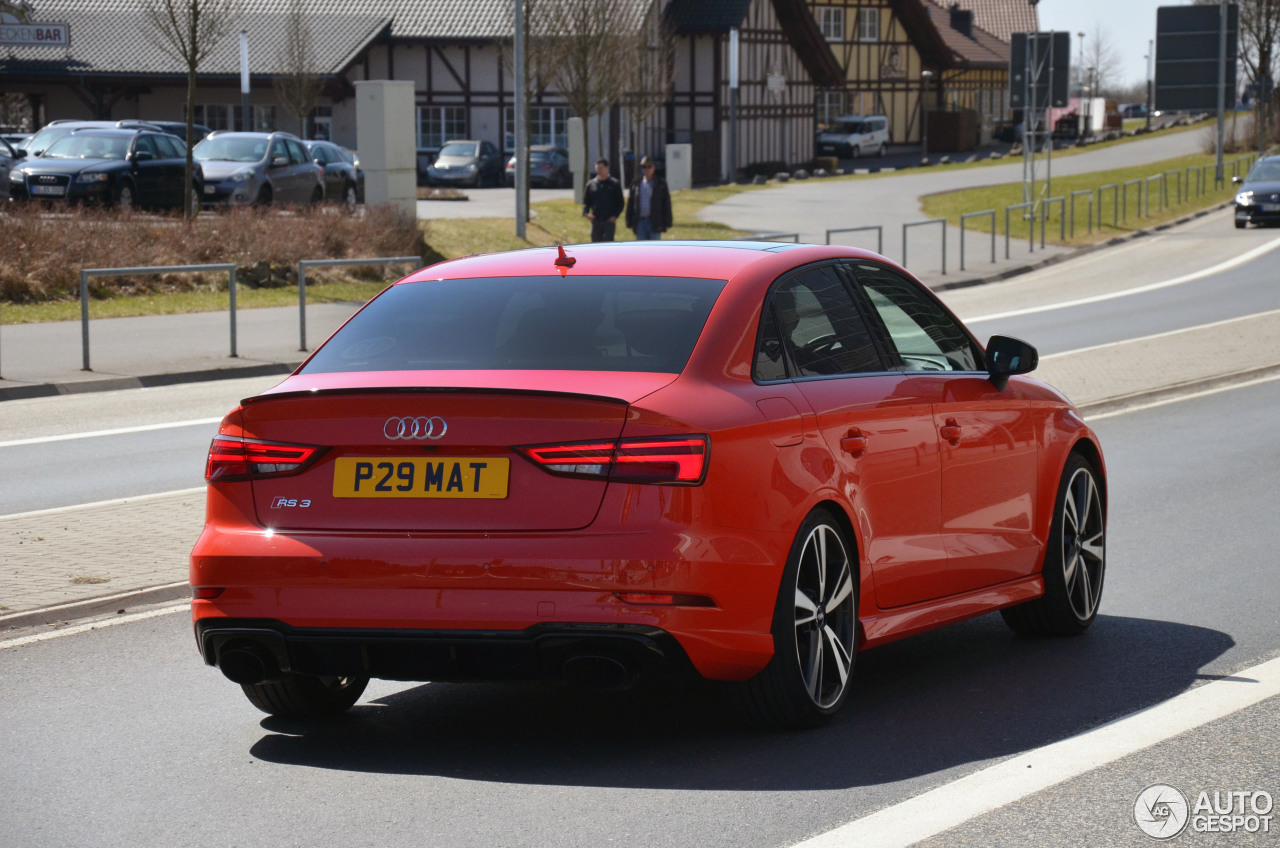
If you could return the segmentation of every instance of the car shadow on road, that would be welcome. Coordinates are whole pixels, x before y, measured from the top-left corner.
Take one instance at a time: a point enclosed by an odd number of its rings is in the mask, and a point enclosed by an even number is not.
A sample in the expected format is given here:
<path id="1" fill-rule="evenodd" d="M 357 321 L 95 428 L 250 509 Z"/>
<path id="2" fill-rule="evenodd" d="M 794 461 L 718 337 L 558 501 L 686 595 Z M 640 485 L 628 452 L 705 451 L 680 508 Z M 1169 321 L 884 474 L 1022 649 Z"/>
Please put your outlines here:
<path id="1" fill-rule="evenodd" d="M 1074 639 L 1044 640 L 1015 637 L 995 614 L 988 616 L 866 652 L 859 657 L 855 692 L 837 720 L 822 730 L 773 733 L 744 725 L 721 686 L 699 683 L 648 685 L 626 692 L 591 692 L 559 685 L 421 684 L 356 707 L 339 720 L 315 725 L 265 718 L 266 734 L 250 748 L 252 756 L 274 763 L 374 773 L 425 775 L 509 783 L 637 788 L 724 790 L 836 789 L 902 780 L 1028 750 L 1063 738 L 1172 697 L 1197 682 L 1200 669 L 1235 645 L 1230 635 L 1210 629 L 1162 621 L 1101 616 L 1088 634 Z"/>

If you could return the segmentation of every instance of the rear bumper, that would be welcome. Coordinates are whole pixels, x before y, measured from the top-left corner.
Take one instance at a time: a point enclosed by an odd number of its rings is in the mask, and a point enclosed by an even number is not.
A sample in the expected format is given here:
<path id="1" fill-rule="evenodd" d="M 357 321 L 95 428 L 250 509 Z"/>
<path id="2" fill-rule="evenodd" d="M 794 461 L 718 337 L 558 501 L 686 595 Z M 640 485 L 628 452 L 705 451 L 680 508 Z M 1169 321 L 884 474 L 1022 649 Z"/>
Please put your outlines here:
<path id="1" fill-rule="evenodd" d="M 705 536 L 689 526 L 659 526 L 642 533 L 486 534 L 448 536 L 433 534 L 275 533 L 255 527 L 222 528 L 209 524 L 192 552 L 190 578 L 193 587 L 220 590 L 215 597 L 192 602 L 197 631 L 241 621 L 269 622 L 269 629 L 292 633 L 338 633 L 355 646 L 407 639 L 433 653 L 432 645 L 523 643 L 549 629 L 599 634 L 662 633 L 699 674 L 710 679 L 741 680 L 758 673 L 773 655 L 771 627 L 775 599 L 789 540 L 779 536 L 775 548 L 762 547 L 759 535 L 716 528 Z M 629 593 L 693 595 L 696 602 L 650 603 Z M 442 668 L 424 659 L 425 667 L 405 679 L 442 679 Z M 369 676 L 384 676 L 380 666 Z"/>
<path id="2" fill-rule="evenodd" d="M 678 641 L 660 629 L 642 626 L 615 626 L 547 623 L 516 631 L 441 631 L 295 628 L 269 620 L 205 620 L 196 622 L 197 642 L 207 665 L 220 666 L 222 657 L 252 649 L 265 660 L 266 680 L 283 672 L 327 676 L 358 676 L 411 681 L 498 680 L 573 680 L 612 688 L 629 684 L 639 676 L 693 676 L 693 668 Z M 235 674 L 234 659 L 224 673 Z"/>

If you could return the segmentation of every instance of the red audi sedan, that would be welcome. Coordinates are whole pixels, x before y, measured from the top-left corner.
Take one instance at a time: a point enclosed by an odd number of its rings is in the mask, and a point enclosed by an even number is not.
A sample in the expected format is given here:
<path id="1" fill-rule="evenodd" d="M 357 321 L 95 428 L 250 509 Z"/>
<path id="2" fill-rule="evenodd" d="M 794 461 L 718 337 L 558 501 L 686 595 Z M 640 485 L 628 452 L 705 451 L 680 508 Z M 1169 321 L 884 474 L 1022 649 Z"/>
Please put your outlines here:
<path id="1" fill-rule="evenodd" d="M 227 414 L 207 456 L 207 524 L 191 555 L 193 614 L 199 649 L 261 709 L 274 715 L 316 718 L 348 710 L 372 677 L 396 680 L 552 679 L 623 688 L 642 675 L 692 674 L 732 683 L 748 713 L 769 726 L 821 725 L 847 700 L 858 651 L 997 609 L 1019 634 L 1068 635 L 1083 632 L 1096 617 L 1105 571 L 1106 484 L 1099 440 L 1063 394 L 1026 376 L 1038 363 L 1033 346 L 1002 336 L 980 345 L 935 296 L 898 266 L 873 253 L 842 247 L 738 242 L 649 242 L 532 249 L 438 263 L 389 287 L 350 319 L 289 378 Z"/>

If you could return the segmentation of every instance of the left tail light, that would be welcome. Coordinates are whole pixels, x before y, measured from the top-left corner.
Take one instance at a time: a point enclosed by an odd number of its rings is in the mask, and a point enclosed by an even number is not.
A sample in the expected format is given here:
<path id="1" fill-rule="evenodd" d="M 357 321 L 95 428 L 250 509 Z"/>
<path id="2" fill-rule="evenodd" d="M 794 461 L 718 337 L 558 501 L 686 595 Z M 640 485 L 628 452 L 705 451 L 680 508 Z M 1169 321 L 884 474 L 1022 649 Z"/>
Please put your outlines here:
<path id="1" fill-rule="evenodd" d="M 704 435 L 652 438 L 625 438 L 614 441 L 581 442 L 520 447 L 515 449 L 547 472 L 561 476 L 596 478 L 619 482 L 676 485 L 700 485 L 705 478 L 710 440 Z"/>
<path id="2" fill-rule="evenodd" d="M 324 447 L 265 441 L 232 436 L 219 435 L 214 438 L 209 449 L 205 479 L 210 482 L 233 481 L 294 474 L 299 473 L 316 460 L 324 451 Z"/>

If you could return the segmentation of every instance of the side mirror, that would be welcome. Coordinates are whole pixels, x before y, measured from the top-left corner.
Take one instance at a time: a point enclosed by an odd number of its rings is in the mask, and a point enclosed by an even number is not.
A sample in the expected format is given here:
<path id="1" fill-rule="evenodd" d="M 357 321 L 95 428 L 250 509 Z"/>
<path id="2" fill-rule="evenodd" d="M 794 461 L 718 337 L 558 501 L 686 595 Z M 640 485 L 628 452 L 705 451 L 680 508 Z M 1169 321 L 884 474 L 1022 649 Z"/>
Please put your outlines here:
<path id="1" fill-rule="evenodd" d="M 14 154 L 15 158 L 26 158 L 28 152 L 23 148 L 14 148 Z"/>
<path id="2" fill-rule="evenodd" d="M 312 161 L 317 165 L 323 166 L 325 164 L 323 160 L 319 157 L 315 157 Z"/>
<path id="3" fill-rule="evenodd" d="M 1238 176 L 1232 176 L 1232 184 L 1242 184 L 1244 181 L 1242 177 Z"/>
<path id="4" fill-rule="evenodd" d="M 997 389 L 1002 391 L 1007 384 L 1009 376 L 1029 373 L 1038 366 L 1038 352 L 1034 346 L 1015 338 L 995 335 L 990 338 L 986 350 L 986 365 L 990 380 Z"/>
<path id="5" fill-rule="evenodd" d="M 152 153 L 145 151 L 136 151 L 133 156 L 135 162 L 149 161 L 155 158 Z"/>
<path id="6" fill-rule="evenodd" d="M 289 160 L 287 156 L 280 155 L 272 157 L 271 161 L 271 167 L 283 167 L 289 165 Z"/>

